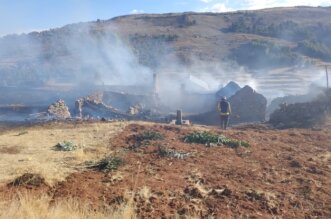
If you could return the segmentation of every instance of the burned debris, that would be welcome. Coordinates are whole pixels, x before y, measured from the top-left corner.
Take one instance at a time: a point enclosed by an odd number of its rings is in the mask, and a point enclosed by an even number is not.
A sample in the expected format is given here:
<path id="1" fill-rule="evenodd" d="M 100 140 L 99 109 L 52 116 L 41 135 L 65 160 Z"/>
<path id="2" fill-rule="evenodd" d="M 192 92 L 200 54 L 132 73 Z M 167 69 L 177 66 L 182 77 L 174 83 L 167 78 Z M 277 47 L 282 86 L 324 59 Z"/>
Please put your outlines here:
<path id="1" fill-rule="evenodd" d="M 280 104 L 279 108 L 270 115 L 270 119 L 269 121 L 274 127 L 279 128 L 307 128 L 312 127 L 316 125 L 322 124 L 331 113 L 331 88 L 319 96 L 314 101 L 301 103 L 290 104 L 284 103 Z"/>
<path id="2" fill-rule="evenodd" d="M 127 118 L 126 114 L 121 112 L 113 107 L 105 104 L 103 103 L 102 94 L 103 93 L 97 93 L 92 95 L 85 97 L 80 98 L 75 101 L 75 112 L 77 117 L 80 118 L 106 117 L 115 118 Z"/>
<path id="3" fill-rule="evenodd" d="M 231 117 L 232 123 L 243 123 L 260 122 L 265 120 L 266 110 L 267 104 L 267 100 L 263 95 L 258 93 L 253 89 L 249 86 L 246 86 L 240 90 L 234 95 L 229 98 L 229 102 L 230 102 L 233 110 L 232 111 L 232 115 Z"/>
<path id="4" fill-rule="evenodd" d="M 265 120 L 267 101 L 263 95 L 258 93 L 253 89 L 249 86 L 245 86 L 245 87 L 241 89 L 229 98 L 229 101 L 232 107 L 232 114 L 230 120 L 230 124 L 248 123 L 257 122 L 261 122 Z M 201 114 L 186 117 L 196 123 L 204 124 L 209 125 L 219 125 L 219 113 L 216 108 L 216 102 L 215 105 L 215 109 L 209 112 Z"/>
<path id="5" fill-rule="evenodd" d="M 60 120 L 71 118 L 71 114 L 68 107 L 63 100 L 62 101 L 61 99 L 54 103 L 49 106 L 47 111 L 50 116 L 51 117 Z"/>

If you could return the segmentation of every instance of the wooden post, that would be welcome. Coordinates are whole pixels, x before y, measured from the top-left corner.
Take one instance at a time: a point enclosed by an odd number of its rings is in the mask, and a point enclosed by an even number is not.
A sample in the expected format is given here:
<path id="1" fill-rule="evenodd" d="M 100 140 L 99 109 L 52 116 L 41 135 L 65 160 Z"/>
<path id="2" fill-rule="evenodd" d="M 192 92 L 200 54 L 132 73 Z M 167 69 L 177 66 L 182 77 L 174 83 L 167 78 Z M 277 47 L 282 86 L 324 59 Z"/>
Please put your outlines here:
<path id="1" fill-rule="evenodd" d="M 326 79 L 327 85 L 327 89 L 329 89 L 329 82 L 328 69 L 326 64 L 325 68 L 326 72 Z"/>
<path id="2" fill-rule="evenodd" d="M 177 110 L 176 125 L 182 125 L 182 111 L 181 110 Z"/>

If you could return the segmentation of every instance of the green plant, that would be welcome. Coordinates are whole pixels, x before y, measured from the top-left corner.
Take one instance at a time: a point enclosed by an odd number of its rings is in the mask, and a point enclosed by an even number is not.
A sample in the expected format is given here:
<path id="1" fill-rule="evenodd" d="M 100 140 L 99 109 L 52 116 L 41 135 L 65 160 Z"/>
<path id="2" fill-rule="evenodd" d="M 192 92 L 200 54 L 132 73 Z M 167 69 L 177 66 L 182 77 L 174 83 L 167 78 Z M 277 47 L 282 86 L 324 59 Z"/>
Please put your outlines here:
<path id="1" fill-rule="evenodd" d="M 113 157 L 110 156 L 106 157 L 97 162 L 93 165 L 89 166 L 89 168 L 95 169 L 99 171 L 106 172 L 110 172 L 114 170 L 118 169 L 119 166 L 123 165 L 124 162 L 122 158 L 117 157 Z"/>
<path id="2" fill-rule="evenodd" d="M 164 139 L 164 135 L 158 132 L 154 131 L 145 131 L 141 133 L 136 136 L 136 140 L 140 142 L 144 141 L 157 140 L 162 140 Z"/>
<path id="3" fill-rule="evenodd" d="M 77 145 L 76 145 L 72 142 L 68 141 L 64 141 L 64 142 L 59 143 L 55 146 L 56 150 L 63 151 L 72 151 L 77 149 Z"/>
<path id="4" fill-rule="evenodd" d="M 157 151 L 159 156 L 162 157 L 171 157 L 179 159 L 184 159 L 184 158 L 189 156 L 190 154 L 191 153 L 187 152 L 178 151 L 174 149 L 169 149 L 165 147 L 161 146 L 159 146 Z"/>
<path id="5" fill-rule="evenodd" d="M 248 143 L 244 141 L 227 138 L 225 137 L 226 136 L 213 134 L 209 132 L 204 131 L 206 132 L 195 132 L 191 133 L 184 137 L 184 142 L 189 143 L 206 144 L 204 145 L 211 146 L 212 144 L 221 145 L 225 145 L 232 148 L 235 148 L 240 146 L 245 147 L 249 147 L 249 143 Z"/>
<path id="6" fill-rule="evenodd" d="M 184 142 L 189 143 L 207 144 L 214 143 L 219 143 L 219 136 L 206 131 L 204 132 L 195 132 L 191 133 L 184 137 Z"/>

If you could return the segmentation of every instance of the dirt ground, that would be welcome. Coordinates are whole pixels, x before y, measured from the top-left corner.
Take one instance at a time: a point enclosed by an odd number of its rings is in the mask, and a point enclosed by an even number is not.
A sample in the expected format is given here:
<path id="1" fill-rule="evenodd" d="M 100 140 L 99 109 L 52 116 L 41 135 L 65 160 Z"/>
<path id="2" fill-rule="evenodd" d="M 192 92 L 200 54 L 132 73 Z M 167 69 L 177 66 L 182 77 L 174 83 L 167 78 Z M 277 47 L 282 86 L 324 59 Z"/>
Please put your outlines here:
<path id="1" fill-rule="evenodd" d="M 75 171 L 64 180 L 52 185 L 44 184 L 37 186 L 15 186 L 4 184 L 10 181 L 6 178 L 0 190 L 1 197 L 9 197 L 18 191 L 22 192 L 27 190 L 33 193 L 48 193 L 55 200 L 70 197 L 74 197 L 88 202 L 97 209 L 126 202 L 131 196 L 134 200 L 137 214 L 141 218 L 189 218 L 194 215 L 198 218 L 331 218 L 331 127 L 326 126 L 319 129 L 300 129 L 274 130 L 264 125 L 250 125 L 238 127 L 224 131 L 215 128 L 198 126 L 179 126 L 148 123 L 131 122 L 123 125 L 116 135 L 108 135 L 105 154 L 121 157 L 125 163 L 115 171 L 107 173 L 81 168 Z M 208 147 L 202 144 L 188 144 L 183 141 L 184 136 L 196 130 L 207 130 L 234 139 L 247 141 L 251 147 L 228 148 L 224 146 Z M 153 140 L 139 147 L 136 136 L 145 131 L 155 131 L 163 134 L 166 138 L 159 140 Z M 157 153 L 160 147 L 190 153 L 183 160 L 171 157 L 162 157 Z M 26 148 L 8 148 L 1 140 L 0 155 L 6 151 L 7 155 L 12 153 L 18 156 Z M 30 130 L 53 130 L 52 125 L 48 125 L 48 129 L 32 126 Z M 111 125 L 104 122 L 100 127 L 99 132 Z M 15 128 L 4 133 L 15 133 L 19 129 Z M 55 129 L 60 129 L 62 125 L 56 125 Z M 73 131 L 76 127 L 67 125 Z M 74 168 L 77 164 L 72 163 Z"/>

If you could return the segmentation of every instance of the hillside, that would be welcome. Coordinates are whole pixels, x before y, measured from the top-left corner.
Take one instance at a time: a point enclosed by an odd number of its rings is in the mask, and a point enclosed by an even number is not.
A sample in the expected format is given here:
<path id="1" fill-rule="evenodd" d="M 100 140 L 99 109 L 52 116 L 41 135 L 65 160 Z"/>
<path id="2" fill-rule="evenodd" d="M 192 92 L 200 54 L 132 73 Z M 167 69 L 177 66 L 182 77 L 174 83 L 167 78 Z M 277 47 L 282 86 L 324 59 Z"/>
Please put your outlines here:
<path id="1" fill-rule="evenodd" d="M 135 122 L 87 123 L 57 123 L 0 129 L 0 138 L 2 146 L 0 152 L 1 177 L 0 192 L 2 199 L 0 206 L 0 218 L 23 218 L 43 215 L 43 218 L 109 218 L 109 214 L 115 218 L 135 218 L 128 215 L 134 214 L 141 218 L 318 218 L 325 219 L 331 217 L 330 201 L 330 152 L 331 138 L 330 133 L 331 123 L 317 130 L 303 129 L 274 130 L 267 126 L 261 125 L 243 126 L 224 131 L 214 128 L 199 126 L 178 126 L 162 124 Z M 69 140 L 78 145 L 77 150 L 67 151 L 54 150 L 54 145 L 58 142 Z M 214 134 L 229 139 L 221 144 L 211 143 L 204 144 L 203 141 L 212 141 Z M 100 160 L 104 162 L 107 157 L 112 157 L 111 163 L 91 169 L 91 165 Z M 113 208 L 123 211 L 120 217 L 108 212 Z M 76 213 L 89 213 L 83 217 L 67 216 Z M 196 132 L 203 133 L 201 138 L 197 137 Z M 239 146 L 234 143 L 240 141 Z"/>
<path id="2" fill-rule="evenodd" d="M 43 86 L 46 82 L 93 83 L 144 83 L 151 75 L 151 71 L 159 72 L 170 75 L 189 73 L 195 75 L 208 82 L 213 81 L 223 85 L 230 80 L 235 80 L 241 83 L 254 83 L 257 88 L 267 95 L 301 93 L 313 81 L 319 78 L 321 70 L 319 66 L 331 61 L 331 7 L 293 7 L 291 8 L 277 8 L 252 11 L 242 11 L 227 13 L 191 13 L 151 14 L 131 15 L 119 17 L 108 20 L 74 24 L 51 30 L 20 35 L 9 35 L 0 39 L 0 84 L 6 85 Z"/>

